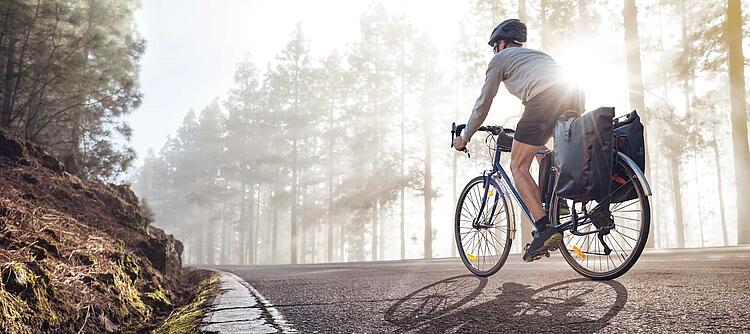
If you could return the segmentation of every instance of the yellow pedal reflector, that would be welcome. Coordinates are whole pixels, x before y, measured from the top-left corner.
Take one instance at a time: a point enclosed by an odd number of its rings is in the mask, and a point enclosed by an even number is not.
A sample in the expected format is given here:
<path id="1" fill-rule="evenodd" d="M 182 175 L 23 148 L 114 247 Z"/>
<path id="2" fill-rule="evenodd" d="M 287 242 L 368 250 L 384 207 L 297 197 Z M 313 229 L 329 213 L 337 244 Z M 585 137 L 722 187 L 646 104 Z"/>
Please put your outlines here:
<path id="1" fill-rule="evenodd" d="M 583 259 L 586 259 L 587 256 L 586 255 L 581 249 L 574 245 L 575 246 L 572 246 L 573 251 L 580 257 Z"/>
<path id="2" fill-rule="evenodd" d="M 473 261 L 477 261 L 477 258 L 473 255 L 469 253 L 466 253 L 467 258 L 468 258 Z"/>
<path id="3" fill-rule="evenodd" d="M 488 197 L 492 197 L 494 194 L 493 190 L 491 189 L 489 189 L 488 192 Z"/>

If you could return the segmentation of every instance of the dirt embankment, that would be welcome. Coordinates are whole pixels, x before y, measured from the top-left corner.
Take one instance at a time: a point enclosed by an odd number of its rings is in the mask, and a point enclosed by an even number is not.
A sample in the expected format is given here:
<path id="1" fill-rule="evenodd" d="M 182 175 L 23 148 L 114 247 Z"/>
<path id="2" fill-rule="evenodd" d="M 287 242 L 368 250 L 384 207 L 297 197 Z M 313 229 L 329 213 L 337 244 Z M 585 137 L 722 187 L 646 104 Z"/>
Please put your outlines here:
<path id="1" fill-rule="evenodd" d="M 149 220 L 142 215 L 137 198 L 127 185 L 115 185 L 83 180 L 65 171 L 60 162 L 36 146 L 10 139 L 0 133 L 0 277 L 0 333 L 83 333 L 138 332 L 170 314 L 176 306 L 189 297 L 182 280 L 181 260 L 182 244 L 160 229 L 149 226 Z"/>

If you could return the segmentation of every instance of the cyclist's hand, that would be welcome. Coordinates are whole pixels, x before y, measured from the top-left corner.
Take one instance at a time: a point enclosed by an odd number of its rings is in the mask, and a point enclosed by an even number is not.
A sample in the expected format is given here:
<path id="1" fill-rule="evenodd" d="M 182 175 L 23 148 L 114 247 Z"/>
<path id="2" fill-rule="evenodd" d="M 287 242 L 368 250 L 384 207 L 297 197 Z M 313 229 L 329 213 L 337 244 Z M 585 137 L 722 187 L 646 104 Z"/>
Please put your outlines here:
<path id="1" fill-rule="evenodd" d="M 462 150 L 466 147 L 467 143 L 461 136 L 459 136 L 453 139 L 453 146 L 457 151 L 461 151 Z"/>

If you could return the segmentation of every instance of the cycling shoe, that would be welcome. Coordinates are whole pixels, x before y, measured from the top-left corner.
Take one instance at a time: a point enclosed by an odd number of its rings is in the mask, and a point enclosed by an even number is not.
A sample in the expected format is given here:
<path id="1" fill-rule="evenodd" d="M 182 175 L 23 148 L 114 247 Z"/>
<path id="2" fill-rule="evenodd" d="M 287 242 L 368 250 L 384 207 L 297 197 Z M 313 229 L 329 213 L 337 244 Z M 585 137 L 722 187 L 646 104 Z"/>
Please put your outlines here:
<path id="1" fill-rule="evenodd" d="M 534 233 L 534 238 L 531 243 L 526 245 L 523 257 L 523 261 L 530 262 L 539 259 L 543 256 L 548 257 L 550 256 L 549 251 L 551 249 L 555 249 L 557 245 L 562 239 L 563 236 L 561 232 L 552 227 L 549 227 L 542 231 Z"/>

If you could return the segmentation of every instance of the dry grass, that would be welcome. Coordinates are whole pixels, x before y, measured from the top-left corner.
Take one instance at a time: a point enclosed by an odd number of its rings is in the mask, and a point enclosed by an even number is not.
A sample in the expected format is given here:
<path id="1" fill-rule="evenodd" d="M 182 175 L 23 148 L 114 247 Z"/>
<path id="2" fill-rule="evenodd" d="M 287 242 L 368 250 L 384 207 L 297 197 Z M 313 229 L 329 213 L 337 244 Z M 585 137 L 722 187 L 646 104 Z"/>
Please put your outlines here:
<path id="1" fill-rule="evenodd" d="M 179 258 L 160 269 L 153 265 L 138 245 L 153 241 L 155 237 L 147 233 L 148 223 L 141 215 L 135 196 L 126 188 L 85 181 L 67 173 L 45 167 L 44 160 L 26 151 L 21 158 L 0 156 L 0 289 L 0 333 L 84 333 L 137 332 L 172 312 L 172 304 L 179 305 L 186 296 L 181 280 Z M 171 240 L 167 235 L 160 240 Z"/>

